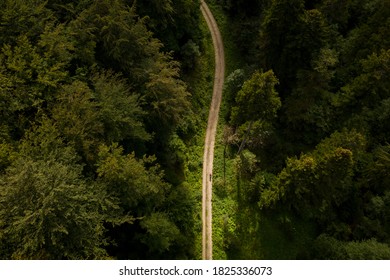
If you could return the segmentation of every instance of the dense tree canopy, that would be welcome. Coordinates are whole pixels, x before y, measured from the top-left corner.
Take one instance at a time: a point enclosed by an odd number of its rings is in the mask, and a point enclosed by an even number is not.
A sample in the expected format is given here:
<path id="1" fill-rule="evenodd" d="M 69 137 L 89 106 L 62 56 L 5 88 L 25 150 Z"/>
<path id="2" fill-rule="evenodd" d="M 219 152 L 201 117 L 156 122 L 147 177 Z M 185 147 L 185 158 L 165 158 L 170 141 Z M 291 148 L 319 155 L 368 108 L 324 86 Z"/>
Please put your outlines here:
<path id="1" fill-rule="evenodd" d="M 197 257 L 196 240 L 200 231 L 199 212 L 200 194 L 194 178 L 185 177 L 193 171 L 201 173 L 201 156 L 196 143 L 200 141 L 208 108 L 206 91 L 212 86 L 212 55 L 206 57 L 211 40 L 206 35 L 197 0 L 126 1 L 122 0 L 2 0 L 0 12 L 0 259 L 188 259 Z M 216 221 L 226 255 L 232 258 L 390 259 L 390 252 L 390 76 L 390 1 L 376 0 L 209 0 L 219 12 L 217 17 L 226 38 L 227 72 L 224 100 L 224 164 L 229 161 L 234 168 L 219 178 L 220 169 L 215 170 L 215 202 L 218 206 L 226 198 L 221 220 Z"/>
<path id="2" fill-rule="evenodd" d="M 389 22 L 390 10 L 389 1 L 363 0 L 331 1 L 275 0 L 271 1 L 249 1 L 254 8 L 251 12 L 240 6 L 241 1 L 223 1 L 230 21 L 242 28 L 246 22 L 239 14 L 244 14 L 248 18 L 258 18 L 251 22 L 251 40 L 257 40 L 258 44 L 249 44 L 244 37 L 237 37 L 236 47 L 251 55 L 239 54 L 243 68 L 234 72 L 228 79 L 228 103 L 231 108 L 228 115 L 232 131 L 243 131 L 242 124 L 251 122 L 256 114 L 252 107 L 264 112 L 263 106 L 270 110 L 274 108 L 265 96 L 249 99 L 257 93 L 256 88 L 247 86 L 254 82 L 252 73 L 259 69 L 268 73 L 272 71 L 279 84 L 273 84 L 279 94 L 281 105 L 271 125 L 252 128 L 253 133 L 237 133 L 238 140 L 228 142 L 235 145 L 241 141 L 248 143 L 238 160 L 235 152 L 243 147 L 230 145 L 235 163 L 239 162 L 237 170 L 237 202 L 241 212 L 253 216 L 246 219 L 244 214 L 237 214 L 238 229 L 234 240 L 230 234 L 227 238 L 236 254 L 231 257 L 300 258 L 352 259 L 389 259 L 389 221 L 387 209 L 389 205 L 388 165 L 389 121 Z M 243 251 L 249 249 L 248 242 L 260 248 L 249 253 Z M 243 77 L 252 77 L 237 84 Z M 243 100 L 249 101 L 246 108 Z"/>
<path id="3" fill-rule="evenodd" d="M 180 63 L 173 58 L 194 59 L 180 55 L 180 48 L 188 41 L 199 43 L 199 31 L 197 1 L 151 1 L 149 5 L 141 1 L 104 0 L 60 1 L 8 1 L 2 1 L 0 15 L 0 250 L 0 258 L 29 259 L 146 258 L 161 258 L 165 255 L 176 259 L 175 252 L 182 257 L 189 258 L 193 256 L 191 240 L 182 236 L 193 236 L 192 197 L 179 179 L 173 184 L 167 180 L 162 165 L 167 165 L 163 152 L 171 146 L 170 140 L 177 136 L 176 130 L 185 117 L 192 116 L 191 97 L 180 71 Z M 179 206 L 190 211 L 186 221 L 174 215 Z M 173 25 L 180 34 L 174 37 Z M 171 33 L 163 33 L 166 27 Z"/>

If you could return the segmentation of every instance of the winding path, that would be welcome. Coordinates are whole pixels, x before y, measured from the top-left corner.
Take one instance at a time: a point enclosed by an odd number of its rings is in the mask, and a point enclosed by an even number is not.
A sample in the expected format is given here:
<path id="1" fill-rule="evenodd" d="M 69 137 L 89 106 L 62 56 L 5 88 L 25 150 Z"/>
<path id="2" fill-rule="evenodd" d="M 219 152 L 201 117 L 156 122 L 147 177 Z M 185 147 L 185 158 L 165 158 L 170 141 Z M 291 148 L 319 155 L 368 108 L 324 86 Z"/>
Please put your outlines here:
<path id="1" fill-rule="evenodd" d="M 212 176 L 215 140 L 217 126 L 220 106 L 221 103 L 225 69 L 224 50 L 222 38 L 216 22 L 206 3 L 202 0 L 201 1 L 201 11 L 206 21 L 212 36 L 215 54 L 215 70 L 213 94 L 210 108 L 207 128 L 206 132 L 204 153 L 203 162 L 202 197 L 202 258 L 205 260 L 212 260 Z"/>

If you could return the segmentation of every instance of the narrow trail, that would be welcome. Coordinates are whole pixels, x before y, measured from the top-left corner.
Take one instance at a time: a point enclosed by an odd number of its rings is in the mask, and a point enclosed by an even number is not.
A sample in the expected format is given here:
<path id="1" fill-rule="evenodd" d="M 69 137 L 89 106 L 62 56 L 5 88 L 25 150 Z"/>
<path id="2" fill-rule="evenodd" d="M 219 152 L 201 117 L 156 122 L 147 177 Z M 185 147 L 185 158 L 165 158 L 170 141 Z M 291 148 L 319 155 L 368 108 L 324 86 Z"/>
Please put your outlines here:
<path id="1" fill-rule="evenodd" d="M 202 258 L 205 260 L 212 260 L 212 176 L 214 153 L 215 138 L 218 121 L 219 111 L 222 98 L 222 93 L 224 81 L 225 68 L 224 51 L 222 38 L 216 22 L 206 3 L 202 0 L 201 3 L 201 11 L 211 33 L 215 54 L 215 70 L 213 94 L 210 108 L 205 140 L 203 163 L 202 194 Z"/>

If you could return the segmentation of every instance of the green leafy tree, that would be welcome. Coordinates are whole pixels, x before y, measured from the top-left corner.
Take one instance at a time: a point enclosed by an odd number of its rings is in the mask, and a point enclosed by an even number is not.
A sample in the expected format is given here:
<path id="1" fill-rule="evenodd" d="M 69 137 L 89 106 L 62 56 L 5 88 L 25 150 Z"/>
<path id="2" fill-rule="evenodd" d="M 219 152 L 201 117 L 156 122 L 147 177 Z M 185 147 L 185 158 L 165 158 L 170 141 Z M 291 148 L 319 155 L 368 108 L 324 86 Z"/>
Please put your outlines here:
<path id="1" fill-rule="evenodd" d="M 372 108 L 378 106 L 382 100 L 390 98 L 390 91 L 389 93 L 390 83 L 389 71 L 390 65 L 390 50 L 381 50 L 381 53 L 374 53 L 367 58 L 361 61 L 361 73 L 348 84 L 342 88 L 342 92 L 338 100 L 338 104 L 344 104 L 352 108 L 349 110 L 360 111 L 363 107 Z"/>
<path id="2" fill-rule="evenodd" d="M 198 7 L 200 1 L 194 0 L 158 0 L 156 1 L 134 1 L 137 7 L 137 12 L 142 16 L 146 16 L 149 18 L 147 23 L 157 38 L 158 38 L 163 42 L 165 50 L 174 51 L 176 56 L 180 56 L 181 60 L 187 65 L 191 62 L 192 58 L 186 57 L 184 53 L 180 50 L 191 41 L 196 47 L 200 44 L 201 36 L 199 25 L 200 25 L 200 11 Z"/>
<path id="3" fill-rule="evenodd" d="M 1 172 L 7 167 L 8 167 L 13 160 L 13 153 L 14 153 L 12 145 L 11 145 L 6 142 L 0 142 L 0 172 Z"/>
<path id="4" fill-rule="evenodd" d="M 53 93 L 53 89 L 57 88 L 66 79 L 67 75 L 66 67 L 69 62 L 69 50 L 72 48 L 71 43 L 68 45 L 62 45 L 63 49 L 61 49 L 60 43 L 52 38 L 48 41 L 50 36 L 56 37 L 52 32 L 42 34 L 42 39 L 38 44 L 39 47 L 33 46 L 29 39 L 25 36 L 19 37 L 15 46 L 8 45 L 4 45 L 0 56 L 1 78 L 3 82 L 1 94 L 2 98 L 6 99 L 10 105 L 9 110 L 13 111 L 34 108 L 42 105 L 42 103 L 50 98 L 49 93 Z"/>
<path id="5" fill-rule="evenodd" d="M 118 142 L 123 140 L 137 142 L 149 140 L 151 137 L 145 130 L 143 122 L 146 113 L 141 107 L 143 102 L 139 95 L 130 91 L 130 87 L 126 82 L 123 77 L 110 71 L 95 74 L 92 78 L 93 86 L 95 94 L 95 100 L 99 109 L 98 118 L 104 127 L 104 137 L 107 142 Z"/>
<path id="6" fill-rule="evenodd" d="M 262 142 L 265 134 L 267 134 L 267 130 L 271 127 L 272 122 L 276 117 L 277 112 L 281 105 L 281 101 L 274 87 L 279 83 L 273 72 L 271 70 L 264 73 L 259 72 L 255 72 L 250 79 L 245 82 L 236 97 L 236 106 L 232 108 L 231 119 L 231 123 L 237 126 L 241 126 L 239 130 L 244 130 L 245 123 L 247 125 L 246 132 L 244 132 L 243 140 L 239 149 L 239 154 L 244 147 L 253 128 L 256 130 L 257 139 L 250 139 L 254 142 Z"/>
<path id="7" fill-rule="evenodd" d="M 161 211 L 167 215 L 170 221 L 174 223 L 174 229 L 175 227 L 179 230 L 179 234 L 172 235 L 176 238 L 169 248 L 169 251 L 165 251 L 162 255 L 167 259 L 191 259 L 195 258 L 195 250 L 196 240 L 195 242 L 196 232 L 195 221 L 194 216 L 196 213 L 197 198 L 191 190 L 191 187 L 188 183 L 184 182 L 181 184 L 173 187 L 167 196 L 167 199 Z"/>
<path id="8" fill-rule="evenodd" d="M 348 201 L 354 199 L 353 193 L 356 191 L 352 181 L 355 163 L 364 151 L 365 145 L 364 137 L 360 134 L 354 131 L 349 132 L 345 131 L 341 133 L 335 133 L 329 138 L 320 143 L 312 153 L 308 154 L 303 154 L 298 158 L 289 158 L 284 169 L 279 174 L 269 189 L 264 190 L 260 198 L 259 207 L 266 208 L 281 202 L 280 206 L 284 205 L 288 209 L 293 209 L 295 212 L 303 217 L 312 218 L 325 228 L 331 225 L 333 221 L 344 219 L 344 222 L 351 222 L 354 218 L 353 213 L 345 212 L 345 216 L 340 215 L 341 211 Z"/>
<path id="9" fill-rule="evenodd" d="M 163 181 L 163 174 L 158 165 L 154 165 L 155 157 L 146 157 L 139 161 L 133 153 L 127 155 L 123 155 L 123 149 L 116 144 L 111 146 L 101 146 L 99 150 L 99 160 L 97 166 L 97 173 L 99 178 L 107 187 L 109 192 L 120 200 L 124 212 L 131 211 L 135 217 L 140 217 L 149 214 L 155 209 L 163 205 L 165 192 L 170 188 L 169 184 Z"/>
<path id="10" fill-rule="evenodd" d="M 304 1 L 300 0 L 289 1 L 285 0 L 276 0 L 278 1 L 273 1 L 271 7 L 268 9 L 266 17 L 263 22 L 260 40 L 261 49 L 264 53 L 264 59 L 263 59 L 266 69 L 273 69 L 278 77 L 282 82 L 282 86 L 286 86 L 287 80 L 292 78 L 290 72 L 302 63 L 295 64 L 297 61 L 292 57 L 290 57 L 291 51 L 287 50 L 294 47 L 295 34 L 299 32 L 300 28 L 300 20 L 304 13 Z M 293 56 L 299 55 L 299 52 L 293 51 L 297 53 Z"/>
<path id="11" fill-rule="evenodd" d="M 140 241 L 147 245 L 149 249 L 151 254 L 161 254 L 168 250 L 176 241 L 179 235 L 179 230 L 173 222 L 169 218 L 166 213 L 155 212 L 141 221 L 141 227 L 146 230 L 146 234 L 141 237 Z"/>
<path id="12" fill-rule="evenodd" d="M 117 145 L 100 147 L 98 167 L 97 171 L 99 182 L 106 186 L 108 194 L 116 198 L 119 202 L 119 207 L 124 214 L 134 217 L 137 221 L 135 225 L 131 227 L 124 225 L 118 227 L 114 227 L 112 231 L 112 236 L 119 249 L 121 255 L 125 258 L 132 256 L 136 258 L 162 258 L 165 252 L 169 251 L 172 246 L 177 242 L 180 232 L 168 214 L 161 211 L 164 207 L 171 186 L 167 183 L 163 181 L 163 174 L 158 165 L 154 163 L 155 159 L 152 157 L 145 157 L 141 160 L 136 159 L 134 154 L 123 155 L 123 149 Z M 147 249 L 149 253 L 140 251 L 133 251 L 138 248 L 140 250 Z M 128 248 L 126 252 L 122 252 L 123 248 Z M 140 244 L 144 244 L 143 248 Z"/>
<path id="13" fill-rule="evenodd" d="M 190 39 L 181 47 L 180 51 L 182 58 L 182 67 L 185 69 L 193 69 L 196 64 L 197 60 L 201 55 L 199 47 L 194 41 Z"/>
<path id="14" fill-rule="evenodd" d="M 305 10 L 305 1 L 299 0 L 290 1 L 284 0 L 273 1 L 264 21 L 261 30 L 260 42 L 263 65 L 266 69 L 273 69 L 280 81 L 281 88 L 280 92 L 282 96 L 287 96 L 295 85 L 297 69 L 308 69 L 312 59 L 329 38 L 330 34 L 326 21 L 320 11 L 316 10 Z"/>
<path id="15" fill-rule="evenodd" d="M 365 240 L 361 241 L 343 242 L 329 236 L 325 235 L 320 235 L 316 240 L 314 244 L 313 253 L 313 258 L 318 259 L 345 260 L 386 260 L 390 259 L 390 249 L 388 244 L 378 242 L 374 239 Z"/>
<path id="16" fill-rule="evenodd" d="M 156 0 L 158 1 L 148 2 L 144 1 L 135 3 L 139 6 L 140 13 L 151 17 L 151 21 L 150 25 L 155 28 L 160 25 L 164 28 L 167 28 L 168 24 L 172 22 L 175 11 L 175 7 L 173 1 L 174 0 Z"/>
<path id="17" fill-rule="evenodd" d="M 52 111 L 52 117 L 56 122 L 61 133 L 78 152 L 84 158 L 87 163 L 92 164 L 96 163 L 96 155 L 99 145 L 103 139 L 104 129 L 102 122 L 99 119 L 99 108 L 98 103 L 93 99 L 94 94 L 90 88 L 84 82 L 76 81 L 71 84 L 63 86 L 58 96 L 57 101 L 53 106 Z"/>
<path id="18" fill-rule="evenodd" d="M 191 118 L 190 95 L 185 84 L 180 78 L 180 64 L 172 58 L 181 55 L 187 60 L 200 53 L 197 23 L 199 12 L 197 1 L 179 0 L 135 3 L 121 0 L 81 1 L 5 1 L 1 4 L 0 17 L 0 207 L 0 258 L 40 259 L 87 259 L 111 257 L 123 258 L 136 257 L 172 258 L 190 256 L 194 240 L 192 207 L 194 203 L 188 189 L 181 185 L 174 188 L 165 181 L 170 177 L 178 186 L 183 180 L 187 149 L 180 137 L 188 127 L 185 120 Z M 165 176 L 155 156 L 144 156 L 147 150 L 149 155 L 156 152 L 159 162 L 169 170 Z M 155 35 L 165 40 L 166 46 L 153 35 L 152 31 L 162 31 Z M 138 7 L 143 7 L 144 14 L 138 15 Z M 176 54 L 169 52 L 175 46 Z"/>
<path id="19" fill-rule="evenodd" d="M 335 69 L 339 60 L 337 51 L 326 48 L 323 48 L 312 62 L 312 66 L 310 70 L 298 70 L 297 77 L 297 85 L 289 96 L 285 99 L 285 112 L 289 131 L 291 131 L 290 136 L 294 140 L 306 143 L 318 143 L 334 126 L 334 117 L 337 111 L 333 105 L 334 94 L 331 91 L 331 85 L 334 77 Z"/>
<path id="20" fill-rule="evenodd" d="M 86 259 L 105 258 L 107 255 L 104 248 L 106 242 L 104 238 L 104 221 L 115 212 L 115 203 L 106 195 L 105 190 L 93 182 L 85 179 L 82 174 L 84 169 L 78 162 L 79 158 L 73 149 L 64 143 L 55 125 L 50 120 L 44 119 L 41 124 L 28 132 L 19 147 L 19 151 L 12 163 L 1 176 L 0 185 L 0 242 L 2 248 L 1 257 L 8 259 Z"/>
<path id="21" fill-rule="evenodd" d="M 259 120 L 270 121 L 274 119 L 278 110 L 281 106 L 281 102 L 275 89 L 275 86 L 279 83 L 273 72 L 271 70 L 264 73 L 258 72 L 254 73 L 250 79 L 243 84 L 242 88 L 238 93 L 236 97 L 236 102 L 237 106 L 232 109 L 232 123 L 237 124 L 241 124 L 247 121 L 252 121 Z"/>
<path id="22" fill-rule="evenodd" d="M 22 158 L 14 161 L 12 165 L 2 177 L 0 185 L 0 198 L 1 202 L 0 211 L 0 243 L 7 244 L 7 250 L 1 254 L 3 258 L 22 259 L 87 259 L 102 258 L 106 256 L 103 246 L 105 242 L 103 236 L 104 231 L 103 222 L 104 217 L 100 211 L 103 198 L 94 184 L 88 183 L 82 179 L 80 166 L 63 164 L 54 160 L 36 161 L 26 158 Z"/>
<path id="23" fill-rule="evenodd" d="M 388 184 L 389 186 L 390 162 L 390 144 L 385 146 L 379 146 L 376 151 L 373 152 L 374 157 L 374 161 L 370 163 L 367 167 L 365 174 L 372 187 L 377 191 L 382 192 L 387 189 Z"/>
<path id="24" fill-rule="evenodd" d="M 346 33 L 351 15 L 351 4 L 352 0 L 345 0 L 341 1 L 335 0 L 325 0 L 320 2 L 320 9 L 326 18 L 328 22 L 334 26 L 337 26 L 337 28 L 342 34 Z"/>
<path id="25" fill-rule="evenodd" d="M 351 8 L 351 13 L 358 13 L 352 17 L 350 24 L 354 27 L 350 29 L 346 38 L 341 45 L 342 46 L 340 60 L 345 65 L 338 70 L 339 74 L 345 82 L 354 77 L 356 72 L 359 73 L 361 68 L 360 61 L 375 53 L 378 54 L 383 50 L 389 49 L 390 43 L 387 33 L 389 26 L 390 5 L 388 1 L 358 1 L 352 1 Z"/>
<path id="26" fill-rule="evenodd" d="M 22 34 L 32 39 L 35 44 L 39 36 L 43 31 L 47 23 L 53 21 L 54 17 L 50 10 L 45 7 L 46 3 L 42 1 L 38 0 L 23 1 L 23 0 L 5 0 L 1 2 L 0 20 L 0 42 L 13 45 Z"/>
<path id="27" fill-rule="evenodd" d="M 10 127 L 14 133 L 13 137 L 18 138 L 23 134 L 24 130 L 29 128 L 31 119 L 34 118 L 38 111 L 45 110 L 48 102 L 52 101 L 55 97 L 57 90 L 69 77 L 68 68 L 72 59 L 73 41 L 65 26 L 48 23 L 47 24 L 35 43 L 25 35 L 20 35 L 13 44 L 3 44 L 0 56 L 0 107 L 3 117 L 0 121 L 3 125 Z"/>
<path id="28" fill-rule="evenodd" d="M 106 0 L 93 3 L 77 20 L 76 26 L 84 26 L 84 32 L 93 32 L 93 38 L 96 43 L 96 54 L 95 58 L 107 68 L 111 68 L 122 73 L 133 87 L 134 91 L 139 92 L 145 102 L 142 107 L 150 113 L 148 125 L 154 130 L 161 128 L 165 131 L 175 127 L 182 118 L 185 113 L 189 112 L 189 94 L 186 89 L 185 83 L 179 79 L 179 64 L 172 59 L 172 54 L 161 52 L 162 43 L 153 37 L 151 32 L 147 28 L 145 18 L 140 18 L 136 13 L 134 6 L 128 7 L 120 0 Z M 87 31 L 92 28 L 92 31 Z"/>
<path id="29" fill-rule="evenodd" d="M 156 68 L 151 71 L 150 75 L 150 79 L 146 84 L 145 99 L 148 105 L 146 108 L 150 113 L 151 119 L 153 123 L 148 124 L 153 125 L 156 130 L 159 126 L 165 129 L 173 128 L 178 124 L 179 124 L 184 115 L 190 114 L 190 109 L 189 94 L 187 91 L 185 83 L 179 79 L 179 64 L 171 59 L 169 56 L 160 56 L 156 62 Z"/>

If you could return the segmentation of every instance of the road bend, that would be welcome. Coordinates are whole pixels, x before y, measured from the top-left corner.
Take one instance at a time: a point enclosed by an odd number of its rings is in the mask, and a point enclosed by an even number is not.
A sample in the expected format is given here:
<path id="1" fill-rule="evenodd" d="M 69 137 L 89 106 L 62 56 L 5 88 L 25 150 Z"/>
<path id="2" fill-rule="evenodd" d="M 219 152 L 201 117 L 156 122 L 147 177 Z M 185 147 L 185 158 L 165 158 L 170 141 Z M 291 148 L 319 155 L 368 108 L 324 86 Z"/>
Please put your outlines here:
<path id="1" fill-rule="evenodd" d="M 202 186 L 202 258 L 205 260 L 212 260 L 212 183 L 213 179 L 212 176 L 215 140 L 220 106 L 222 97 L 222 93 L 224 81 L 225 69 L 224 50 L 222 38 L 216 22 L 210 10 L 205 2 L 201 0 L 201 11 L 206 21 L 212 37 L 215 55 L 215 71 L 213 92 L 208 121 L 205 140 L 203 163 Z"/>

